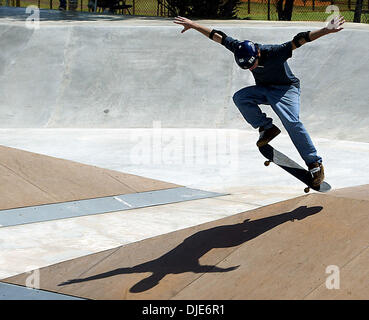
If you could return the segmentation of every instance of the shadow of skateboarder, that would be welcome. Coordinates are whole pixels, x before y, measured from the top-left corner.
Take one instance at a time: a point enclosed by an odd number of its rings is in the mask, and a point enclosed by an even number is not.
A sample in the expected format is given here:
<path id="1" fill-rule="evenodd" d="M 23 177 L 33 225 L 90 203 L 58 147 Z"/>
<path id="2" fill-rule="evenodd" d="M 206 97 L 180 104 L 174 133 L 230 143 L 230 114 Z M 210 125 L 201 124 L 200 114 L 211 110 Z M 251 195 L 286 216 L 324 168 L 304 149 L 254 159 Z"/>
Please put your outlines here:
<path id="1" fill-rule="evenodd" d="M 157 285 L 166 275 L 173 274 L 178 274 L 188 272 L 198 273 L 229 272 L 238 268 L 240 266 L 234 266 L 227 268 L 222 268 L 215 265 L 200 265 L 199 259 L 209 251 L 216 248 L 236 248 L 248 241 L 253 239 L 277 226 L 289 221 L 300 220 L 317 213 L 324 209 L 320 206 L 312 207 L 301 206 L 293 211 L 256 220 L 247 219 L 242 222 L 230 225 L 224 225 L 200 231 L 187 238 L 179 245 L 163 255 L 154 260 L 150 261 L 131 267 L 124 267 L 81 279 L 73 279 L 60 284 L 60 286 L 100 279 L 123 274 L 143 273 L 152 272 L 150 276 L 143 279 L 130 288 L 130 293 L 139 293 L 150 289 Z"/>

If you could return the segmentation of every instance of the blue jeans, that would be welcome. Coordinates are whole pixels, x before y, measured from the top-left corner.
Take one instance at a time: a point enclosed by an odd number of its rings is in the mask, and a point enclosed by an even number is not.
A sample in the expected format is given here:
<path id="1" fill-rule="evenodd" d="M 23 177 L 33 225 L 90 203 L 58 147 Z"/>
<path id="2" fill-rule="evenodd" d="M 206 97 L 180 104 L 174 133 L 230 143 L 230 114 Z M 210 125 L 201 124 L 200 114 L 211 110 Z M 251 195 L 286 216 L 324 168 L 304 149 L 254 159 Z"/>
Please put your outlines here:
<path id="1" fill-rule="evenodd" d="M 322 158 L 317 155 L 317 152 L 309 135 L 304 126 L 299 119 L 300 101 L 300 89 L 291 85 L 281 85 L 259 86 L 256 85 L 244 88 L 235 93 L 233 97 L 234 102 L 247 122 L 255 129 L 261 127 L 268 129 L 273 126 L 272 119 L 267 117 L 260 109 L 259 104 L 270 105 L 274 111 L 278 116 L 303 160 L 309 165 L 315 162 L 322 162 Z"/>

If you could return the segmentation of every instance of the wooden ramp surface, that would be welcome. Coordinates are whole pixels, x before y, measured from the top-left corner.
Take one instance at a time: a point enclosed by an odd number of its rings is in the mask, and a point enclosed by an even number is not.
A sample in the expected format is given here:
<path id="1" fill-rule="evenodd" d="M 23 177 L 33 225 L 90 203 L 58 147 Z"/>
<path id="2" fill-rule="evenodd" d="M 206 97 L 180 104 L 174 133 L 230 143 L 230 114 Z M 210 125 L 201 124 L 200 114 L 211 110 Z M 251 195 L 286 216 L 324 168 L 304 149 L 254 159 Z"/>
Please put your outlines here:
<path id="1" fill-rule="evenodd" d="M 40 283 L 41 289 L 92 299 L 369 299 L 369 185 L 344 189 L 325 194 L 312 194 L 249 211 L 208 223 L 68 261 L 40 269 Z M 331 265 L 339 267 L 339 289 L 327 289 L 326 282 L 330 275 L 326 272 Z M 26 273 L 2 280 L 9 283 L 24 285 L 30 274 Z"/>
<path id="2" fill-rule="evenodd" d="M 177 185 L 111 170 L 104 169 L 71 161 L 38 154 L 3 146 L 0 146 L 0 210 L 54 203 L 102 197 L 124 194 L 157 190 L 179 187 Z"/>

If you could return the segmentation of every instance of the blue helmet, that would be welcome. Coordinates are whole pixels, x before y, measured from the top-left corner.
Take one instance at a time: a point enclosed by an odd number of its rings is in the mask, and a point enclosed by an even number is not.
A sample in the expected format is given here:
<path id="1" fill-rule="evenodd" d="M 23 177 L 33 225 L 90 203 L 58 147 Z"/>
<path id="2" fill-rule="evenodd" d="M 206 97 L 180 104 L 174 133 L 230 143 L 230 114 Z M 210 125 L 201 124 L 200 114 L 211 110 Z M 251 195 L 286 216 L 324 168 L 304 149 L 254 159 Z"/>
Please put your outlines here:
<path id="1" fill-rule="evenodd" d="M 243 69 L 247 69 L 253 66 L 257 58 L 258 52 L 258 48 L 256 44 L 255 44 L 251 41 L 246 40 L 242 42 L 240 42 L 237 46 L 237 47 L 234 52 L 235 59 L 237 64 Z"/>

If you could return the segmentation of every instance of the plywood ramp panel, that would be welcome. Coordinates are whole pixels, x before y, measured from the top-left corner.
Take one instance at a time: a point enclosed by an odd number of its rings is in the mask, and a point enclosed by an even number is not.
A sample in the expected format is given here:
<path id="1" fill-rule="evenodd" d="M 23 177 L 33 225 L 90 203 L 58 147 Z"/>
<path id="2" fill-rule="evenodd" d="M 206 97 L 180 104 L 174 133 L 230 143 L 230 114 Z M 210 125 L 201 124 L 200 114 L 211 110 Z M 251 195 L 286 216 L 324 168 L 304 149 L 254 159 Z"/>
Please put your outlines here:
<path id="1" fill-rule="evenodd" d="M 341 283 L 345 283 L 348 290 L 340 293 L 341 298 L 349 299 L 355 297 L 367 298 L 367 282 L 352 281 L 353 274 L 358 274 L 362 277 L 369 278 L 369 272 L 360 265 L 346 273 L 345 272 L 351 261 L 367 252 L 369 240 L 369 217 L 367 211 L 368 204 L 361 201 L 338 199 L 318 195 L 306 198 L 302 204 L 306 204 L 307 208 L 322 207 L 321 211 L 300 221 L 296 221 L 278 226 L 269 232 L 243 245 L 216 266 L 222 268 L 228 268 L 235 265 L 241 265 L 238 269 L 232 272 L 215 274 L 209 273 L 192 283 L 173 298 L 180 299 L 191 299 L 191 295 L 195 294 L 203 299 L 306 299 L 318 288 L 322 288 L 320 298 L 328 299 L 337 295 L 336 290 L 329 290 L 325 285 L 327 278 L 331 275 L 326 273 L 327 267 L 333 265 L 338 267 L 341 272 Z M 351 214 L 353 209 L 355 214 Z"/>
<path id="2" fill-rule="evenodd" d="M 335 190 L 329 193 L 329 196 L 341 197 L 353 199 L 369 201 L 369 184 L 365 185 L 362 185 L 353 187 L 349 187 Z"/>
<path id="3" fill-rule="evenodd" d="M 178 187 L 177 185 L 111 170 L 104 169 L 71 161 L 38 154 L 7 147 L 0 146 L 0 210 L 29 206 L 86 199 L 131 193 L 150 191 Z"/>

